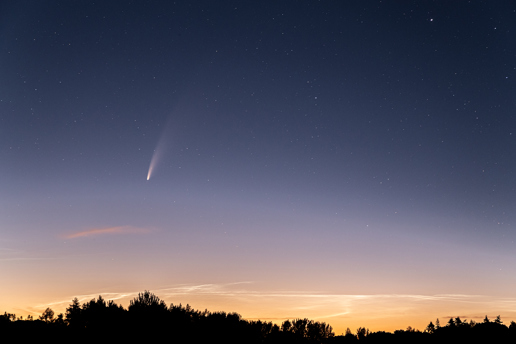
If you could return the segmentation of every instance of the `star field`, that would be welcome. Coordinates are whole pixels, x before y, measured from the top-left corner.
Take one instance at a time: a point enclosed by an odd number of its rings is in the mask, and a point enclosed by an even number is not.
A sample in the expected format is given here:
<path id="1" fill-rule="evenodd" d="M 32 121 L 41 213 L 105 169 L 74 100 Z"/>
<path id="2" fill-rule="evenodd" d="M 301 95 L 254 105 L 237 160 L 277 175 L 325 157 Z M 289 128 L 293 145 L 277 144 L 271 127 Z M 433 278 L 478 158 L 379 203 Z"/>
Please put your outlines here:
<path id="1" fill-rule="evenodd" d="M 237 2 L 181 1 L 85 2 L 4 2 L 0 7 L 0 274 L 5 277 L 0 302 L 7 312 L 39 314 L 51 302 L 69 302 L 75 295 L 128 294 L 144 290 L 169 290 L 185 285 L 216 285 L 222 292 L 167 294 L 167 303 L 191 302 L 195 308 L 240 312 L 245 318 L 319 317 L 341 332 L 354 325 L 379 330 L 426 326 L 429 320 L 456 314 L 470 318 L 499 315 L 515 318 L 512 307 L 514 274 L 515 124 L 514 116 L 516 7 L 509 1 L 434 2 L 332 1 Z M 390 315 L 380 310 L 384 301 L 357 306 L 356 296 L 388 301 L 389 295 L 412 295 L 430 300 L 420 309 L 402 296 L 399 308 L 389 303 Z M 481 294 L 483 308 L 440 302 L 436 295 L 453 295 L 472 300 Z M 263 309 L 252 295 L 260 295 L 262 305 L 278 297 L 277 308 Z M 326 300 L 316 307 L 308 301 L 315 294 Z M 301 311 L 286 301 L 289 295 L 296 295 Z"/>

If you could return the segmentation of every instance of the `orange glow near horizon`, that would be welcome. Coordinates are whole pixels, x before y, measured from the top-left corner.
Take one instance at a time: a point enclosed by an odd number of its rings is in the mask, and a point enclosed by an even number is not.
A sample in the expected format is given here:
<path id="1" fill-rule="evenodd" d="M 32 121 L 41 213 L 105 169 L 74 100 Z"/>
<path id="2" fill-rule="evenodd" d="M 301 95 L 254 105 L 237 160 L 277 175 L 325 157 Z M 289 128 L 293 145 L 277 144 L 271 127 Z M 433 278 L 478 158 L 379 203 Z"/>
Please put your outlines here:
<path id="1" fill-rule="evenodd" d="M 154 7 L 143 1 L 61 1 L 60 5 L 32 0 L 29 5 L 14 0 L 3 6 L 0 103 L 0 252 L 0 312 L 38 317 L 49 307 L 62 314 L 76 296 L 82 304 L 100 296 L 126 308 L 137 294 L 148 290 L 168 304 L 189 304 L 195 310 L 238 312 L 244 319 L 282 322 L 288 319 L 304 318 L 329 324 L 337 335 L 363 326 L 373 332 L 412 328 L 422 330 L 438 318 L 443 326 L 451 317 L 476 321 L 499 316 L 507 326 L 516 316 L 516 221 L 513 146 L 516 142 L 513 90 L 516 86 L 516 68 L 510 61 L 516 50 L 509 38 L 516 13 L 516 3 L 478 1 L 459 7 L 454 1 L 385 1 L 357 2 L 335 1 L 260 2 L 200 1 L 162 1 Z"/>
<path id="2" fill-rule="evenodd" d="M 279 324 L 288 319 L 305 318 L 330 324 L 336 335 L 344 334 L 348 327 L 354 333 L 358 327 L 367 327 L 373 332 L 380 331 L 392 332 L 399 329 L 405 329 L 409 326 L 422 331 L 430 321 L 435 322 L 436 318 L 440 318 L 441 325 L 445 325 L 449 318 L 458 316 L 465 320 L 481 321 L 486 314 L 481 310 L 488 310 L 487 316 L 492 319 L 500 313 L 503 320 L 507 325 L 516 314 L 510 307 L 516 300 L 499 299 L 469 295 L 330 295 L 289 292 L 261 292 L 249 290 L 250 284 L 244 282 L 231 284 L 220 284 L 184 285 L 151 291 L 169 304 L 187 304 L 199 310 L 234 312 L 241 314 L 244 319 L 268 321 Z M 130 302 L 139 292 L 115 293 L 117 292 L 71 296 L 69 300 L 54 300 L 47 303 L 42 303 L 23 309 L 14 309 L 14 305 L 2 310 L 25 317 L 30 313 L 35 319 L 49 306 L 57 314 L 65 312 L 73 297 L 77 297 L 82 304 L 100 295 L 107 300 L 113 300 L 127 308 Z"/>

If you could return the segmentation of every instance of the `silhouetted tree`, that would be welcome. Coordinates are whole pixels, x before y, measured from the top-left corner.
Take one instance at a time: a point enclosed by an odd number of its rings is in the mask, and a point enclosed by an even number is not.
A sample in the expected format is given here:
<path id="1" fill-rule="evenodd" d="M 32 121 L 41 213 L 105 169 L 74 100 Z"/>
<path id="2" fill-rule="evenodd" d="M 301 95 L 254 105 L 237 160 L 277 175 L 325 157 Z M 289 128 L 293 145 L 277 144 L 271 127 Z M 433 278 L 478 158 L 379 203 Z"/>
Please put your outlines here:
<path id="1" fill-rule="evenodd" d="M 171 330 L 172 324 L 169 320 L 170 313 L 169 313 L 165 302 L 149 291 L 144 291 L 143 293 L 139 293 L 138 296 L 131 300 L 128 309 L 128 313 L 131 323 L 131 328 L 136 336 L 135 340 L 141 340 L 152 341 L 157 340 L 167 332 Z"/>
<path id="2" fill-rule="evenodd" d="M 280 330 L 279 327 L 271 322 L 263 322 L 260 320 L 255 321 L 248 321 L 248 333 L 251 341 L 258 343 L 262 342 L 268 338 L 270 340 L 271 337 L 277 337 Z"/>
<path id="3" fill-rule="evenodd" d="M 65 326 L 66 324 L 63 313 L 59 313 L 57 317 L 57 318 L 54 319 L 53 323 L 58 326 Z"/>
<path id="4" fill-rule="evenodd" d="M 356 335 L 359 340 L 363 340 L 369 333 L 369 329 L 363 328 L 364 327 L 359 327 L 356 332 Z"/>
<path id="5" fill-rule="evenodd" d="M 292 326 L 291 327 L 290 332 L 294 333 L 298 338 L 305 338 L 307 333 L 307 326 L 309 322 L 309 320 L 305 318 L 303 319 L 296 319 L 292 322 Z"/>
<path id="6" fill-rule="evenodd" d="M 83 304 L 81 314 L 84 320 L 84 326 L 91 330 L 100 331 L 109 326 L 111 326 L 110 321 L 111 320 L 107 313 L 107 306 L 105 301 L 100 294 L 97 300 L 93 299 L 88 302 Z"/>
<path id="7" fill-rule="evenodd" d="M 46 309 L 39 318 L 39 320 L 49 323 L 53 322 L 54 318 L 54 312 L 52 309 L 48 308 L 46 308 Z"/>
<path id="8" fill-rule="evenodd" d="M 427 332 L 431 334 L 435 332 L 435 326 L 431 321 L 427 326 L 425 330 Z"/>
<path id="9" fill-rule="evenodd" d="M 65 315 L 66 323 L 70 326 L 75 327 L 73 328 L 83 327 L 82 312 L 81 306 L 78 299 L 74 297 L 71 304 L 67 307 Z"/>
<path id="10" fill-rule="evenodd" d="M 4 312 L 4 314 L 0 316 L 3 320 L 10 321 L 15 321 L 16 317 L 16 315 L 11 313 Z"/>
<path id="11" fill-rule="evenodd" d="M 306 337 L 312 342 L 319 343 L 325 340 L 334 336 L 334 334 L 331 326 L 323 322 L 321 323 L 319 322 L 309 321 L 307 325 Z"/>
<path id="12" fill-rule="evenodd" d="M 158 297 L 152 293 L 148 291 L 144 291 L 143 293 L 139 293 L 137 297 L 130 301 L 130 304 L 128 310 L 134 312 L 144 311 L 147 312 L 160 312 L 167 311 L 167 307 L 165 302 Z"/>
<path id="13" fill-rule="evenodd" d="M 281 331 L 284 332 L 291 332 L 292 324 L 289 320 L 286 320 L 282 323 L 281 327 Z"/>

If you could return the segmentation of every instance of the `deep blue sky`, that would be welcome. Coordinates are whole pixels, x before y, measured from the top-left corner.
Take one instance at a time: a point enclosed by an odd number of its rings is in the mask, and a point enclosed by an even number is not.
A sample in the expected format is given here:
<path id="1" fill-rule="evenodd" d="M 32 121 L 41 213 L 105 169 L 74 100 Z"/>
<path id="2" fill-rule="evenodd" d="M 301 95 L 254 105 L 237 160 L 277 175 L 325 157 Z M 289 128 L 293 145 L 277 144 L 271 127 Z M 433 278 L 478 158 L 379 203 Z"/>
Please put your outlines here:
<path id="1" fill-rule="evenodd" d="M 64 288 L 60 295 L 138 288 L 150 289 L 175 283 L 256 281 L 268 289 L 303 287 L 303 272 L 311 263 L 321 283 L 310 291 L 342 293 L 440 293 L 461 293 L 465 285 L 485 285 L 479 281 L 501 278 L 498 285 L 512 283 L 497 271 L 507 268 L 514 257 L 515 157 L 516 6 L 508 1 L 394 1 L 3 1 L 0 7 L 0 200 L 0 264 L 12 272 L 10 288 L 15 291 L 32 269 L 60 269 L 50 266 L 35 268 L 40 259 L 67 259 L 73 265 L 75 254 L 106 254 L 129 263 L 124 252 L 141 250 L 142 263 L 155 264 L 157 257 L 165 269 L 179 263 L 168 255 L 167 244 L 196 254 L 173 279 L 159 282 L 142 277 L 136 282 L 122 272 L 116 283 L 106 282 L 102 263 L 86 265 L 92 286 Z M 352 265 L 359 276 L 352 286 L 336 278 Z M 92 235 L 106 247 L 71 234 L 97 229 L 107 229 Z M 161 154 L 149 181 L 145 181 L 154 152 Z M 289 258 L 294 269 L 287 275 L 279 262 Z M 126 234 L 121 244 L 108 244 L 114 233 Z M 67 236 L 75 248 L 62 248 Z M 505 290 L 493 289 L 492 294 L 509 296 Z M 481 286 L 472 294 L 489 294 Z M 29 258 L 22 268 L 11 265 Z M 372 283 L 365 272 L 379 277 Z M 428 275 L 415 277 L 425 267 Z M 122 225 L 122 230 L 106 231 Z"/>

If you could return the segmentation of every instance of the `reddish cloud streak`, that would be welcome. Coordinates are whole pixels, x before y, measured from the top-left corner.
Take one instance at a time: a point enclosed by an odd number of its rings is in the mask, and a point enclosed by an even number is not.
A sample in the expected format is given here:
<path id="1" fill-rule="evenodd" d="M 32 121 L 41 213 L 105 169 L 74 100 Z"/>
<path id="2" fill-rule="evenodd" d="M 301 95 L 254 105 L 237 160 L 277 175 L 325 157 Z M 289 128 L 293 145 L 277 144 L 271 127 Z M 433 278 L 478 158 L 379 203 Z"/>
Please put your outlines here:
<path id="1" fill-rule="evenodd" d="M 148 233 L 150 230 L 143 228 L 139 228 L 128 226 L 115 226 L 117 227 L 96 228 L 70 234 L 65 236 L 65 238 L 70 239 L 82 237 L 86 237 L 99 235 L 110 234 L 123 234 L 144 233 Z"/>

